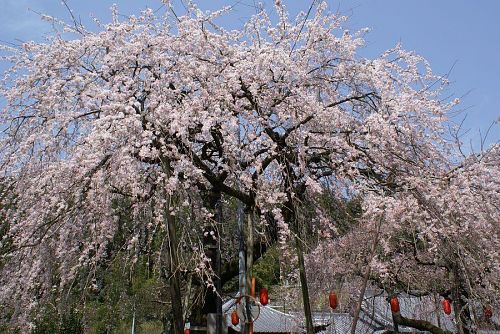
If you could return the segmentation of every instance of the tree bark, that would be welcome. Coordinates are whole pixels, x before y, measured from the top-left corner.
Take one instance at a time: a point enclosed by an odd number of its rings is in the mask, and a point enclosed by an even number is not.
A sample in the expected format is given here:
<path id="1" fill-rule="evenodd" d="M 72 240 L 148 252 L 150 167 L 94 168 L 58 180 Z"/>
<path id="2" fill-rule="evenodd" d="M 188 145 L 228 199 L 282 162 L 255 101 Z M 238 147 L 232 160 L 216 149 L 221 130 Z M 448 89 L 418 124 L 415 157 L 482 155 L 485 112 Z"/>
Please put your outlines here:
<path id="1" fill-rule="evenodd" d="M 203 231 L 203 248 L 207 259 L 206 266 L 211 268 L 211 269 L 215 275 L 214 280 L 214 284 L 215 290 L 211 287 L 207 287 L 205 283 L 201 282 L 202 288 L 204 291 L 199 313 L 194 319 L 197 325 L 204 326 L 208 324 L 208 314 L 215 314 L 216 316 L 215 330 L 218 331 L 218 317 L 217 315 L 222 308 L 221 296 L 220 296 L 222 284 L 220 271 L 221 265 L 219 257 L 220 238 L 218 228 L 213 226 L 212 222 L 207 222 Z M 205 207 L 215 214 L 216 221 L 220 221 L 222 218 L 222 213 L 219 209 L 221 200 L 221 192 L 216 189 L 210 189 L 205 193 L 204 202 Z"/>
<path id="2" fill-rule="evenodd" d="M 169 258 L 169 283 L 171 299 L 173 319 L 173 334 L 183 334 L 184 323 L 182 307 L 182 298 L 180 284 L 181 279 L 179 270 L 179 264 L 177 250 L 178 243 L 176 233 L 176 225 L 175 218 L 169 213 L 169 206 L 167 203 L 167 222 Z M 168 197 L 167 202 L 171 199 Z"/>
<path id="3" fill-rule="evenodd" d="M 304 260 L 302 242 L 298 234 L 297 227 L 294 232 L 295 236 L 295 242 L 296 250 L 298 258 L 299 271 L 299 275 L 301 286 L 303 300 L 304 312 L 306 324 L 306 334 L 314 334 L 314 330 L 312 320 L 312 316 L 309 298 L 309 294 Z"/>
<path id="4" fill-rule="evenodd" d="M 460 334 L 470 334 L 476 332 L 472 327 L 472 321 L 470 311 L 468 305 L 467 299 L 466 299 L 468 295 L 466 291 L 458 286 L 456 290 L 455 297 L 453 303 L 453 308 L 455 313 L 455 317 L 457 325 L 457 332 Z"/>
<path id="5" fill-rule="evenodd" d="M 181 279 L 179 269 L 179 263 L 177 251 L 178 247 L 176 224 L 175 217 L 170 213 L 171 207 L 172 196 L 165 191 L 166 202 L 164 210 L 164 213 L 166 217 L 168 250 L 168 278 L 169 285 L 172 308 L 172 313 L 173 317 L 172 321 L 171 328 L 173 334 L 183 334 L 184 325 L 184 321 L 182 307 L 182 298 L 180 284 Z M 162 160 L 162 167 L 168 178 L 171 175 L 169 161 Z"/>
<path id="6" fill-rule="evenodd" d="M 371 262 L 375 254 L 376 248 L 378 245 L 382 221 L 381 217 L 377 223 L 374 239 L 369 257 L 367 262 L 368 262 L 367 268 L 365 274 L 363 278 L 363 282 L 362 286 L 356 307 L 353 317 L 353 321 L 350 333 L 353 334 L 355 333 L 359 316 L 362 306 L 363 301 L 371 270 L 370 262 Z M 397 325 L 395 324 L 396 333 L 397 331 Z"/>
<path id="7" fill-rule="evenodd" d="M 291 227 L 294 237 L 296 252 L 298 258 L 299 276 L 303 301 L 304 315 L 305 319 L 306 331 L 307 334 L 314 334 L 314 329 L 312 319 L 312 314 L 310 304 L 307 280 L 303 251 L 303 245 L 300 236 L 300 230 L 299 223 L 292 193 L 293 192 L 298 199 L 302 199 L 305 189 L 304 185 L 295 187 L 294 182 L 294 172 L 292 167 L 288 165 L 284 177 L 286 181 L 287 191 L 287 200 L 284 206 L 284 219 Z"/>
<path id="8" fill-rule="evenodd" d="M 452 293 L 452 302 L 457 328 L 457 332 L 460 334 L 471 334 L 476 332 L 472 325 L 472 320 L 470 310 L 468 304 L 468 300 L 469 294 L 466 287 L 466 283 L 467 278 L 463 277 L 463 270 L 460 269 L 460 261 L 455 261 L 457 262 L 452 263 L 451 268 L 455 286 Z M 458 258 L 460 257 L 459 250 L 453 254 Z"/>

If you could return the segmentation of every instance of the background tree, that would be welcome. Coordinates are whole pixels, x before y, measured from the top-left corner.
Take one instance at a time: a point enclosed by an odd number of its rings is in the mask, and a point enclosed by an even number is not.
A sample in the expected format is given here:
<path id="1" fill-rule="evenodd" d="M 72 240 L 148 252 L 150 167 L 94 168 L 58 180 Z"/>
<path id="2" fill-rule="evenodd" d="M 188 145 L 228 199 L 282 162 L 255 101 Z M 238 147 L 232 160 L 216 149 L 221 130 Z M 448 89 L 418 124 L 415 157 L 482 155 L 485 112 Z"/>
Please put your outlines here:
<path id="1" fill-rule="evenodd" d="M 498 145 L 494 146 L 478 155 L 471 155 L 451 170 L 444 170 L 433 178 L 422 180 L 417 187 L 409 188 L 392 196 L 379 197 L 381 205 L 370 213 L 365 209 L 362 219 L 369 219 L 338 239 L 326 238 L 311 255 L 314 278 L 319 276 L 315 270 L 322 271 L 327 276 L 348 276 L 352 280 L 363 275 L 363 269 L 367 264 L 371 269 L 370 280 L 389 294 L 403 292 L 419 296 L 435 295 L 452 300 L 459 333 L 473 333 L 481 324 L 480 305 L 496 304 L 499 295 L 498 278 L 498 200 L 497 187 L 492 180 L 498 179 Z M 379 244 L 374 257 L 365 259 L 376 225 L 376 216 L 383 218 Z M 346 261 L 344 266 L 324 267 L 321 261 L 332 256 L 335 261 Z"/>

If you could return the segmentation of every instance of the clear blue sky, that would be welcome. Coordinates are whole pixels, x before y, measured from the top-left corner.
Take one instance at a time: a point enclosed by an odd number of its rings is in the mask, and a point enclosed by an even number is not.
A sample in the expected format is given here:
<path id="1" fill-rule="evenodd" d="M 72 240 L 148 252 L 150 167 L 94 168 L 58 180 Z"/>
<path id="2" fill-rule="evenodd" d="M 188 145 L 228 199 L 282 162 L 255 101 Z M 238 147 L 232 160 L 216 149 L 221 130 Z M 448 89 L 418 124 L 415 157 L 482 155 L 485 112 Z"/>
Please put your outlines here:
<path id="1" fill-rule="evenodd" d="M 452 84 L 448 92 L 462 99 L 464 112 L 454 120 L 459 121 L 466 116 L 465 127 L 470 130 L 463 138 L 467 145 L 471 140 L 475 149 L 479 147 L 480 140 L 479 129 L 484 134 L 492 122 L 500 118 L 500 107 L 497 101 L 500 95 L 500 1 L 494 0 L 475 1 L 471 0 L 329 0 L 330 10 L 352 17 L 346 27 L 353 30 L 365 27 L 371 28 L 371 32 L 366 36 L 367 44 L 360 54 L 366 57 L 374 57 L 399 42 L 407 49 L 415 51 L 428 59 L 436 73 L 445 74 L 452 69 L 450 77 Z M 33 11 L 40 12 L 65 19 L 70 16 L 59 0 L 0 0 L 0 41 L 5 42 L 39 40 L 51 30 L 50 24 L 41 21 Z M 109 8 L 114 2 L 118 5 L 121 14 L 132 14 L 145 7 L 157 9 L 161 6 L 161 0 L 67 0 L 76 16 L 80 16 L 83 22 L 88 22 L 91 14 L 103 20 L 109 20 Z M 225 5 L 235 4 L 233 12 L 220 23 L 233 29 L 239 27 L 256 10 L 252 7 L 259 0 L 197 0 L 203 9 L 215 9 Z M 294 16 L 300 10 L 307 11 L 312 0 L 282 0 Z M 500 124 L 492 127 L 486 143 L 489 144 L 500 141 Z M 268 8 L 272 7 L 274 0 L 260 1 Z M 182 11 L 181 0 L 173 0 L 178 9 Z M 6 68 L 0 65 L 0 70 Z"/>

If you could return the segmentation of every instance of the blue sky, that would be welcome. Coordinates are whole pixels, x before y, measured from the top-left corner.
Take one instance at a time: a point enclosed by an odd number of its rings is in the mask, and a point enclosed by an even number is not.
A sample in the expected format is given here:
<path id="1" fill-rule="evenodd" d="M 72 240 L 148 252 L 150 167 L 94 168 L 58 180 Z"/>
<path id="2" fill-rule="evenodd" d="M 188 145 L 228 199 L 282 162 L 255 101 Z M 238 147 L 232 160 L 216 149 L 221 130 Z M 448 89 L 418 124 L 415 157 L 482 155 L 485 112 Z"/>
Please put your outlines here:
<path id="1" fill-rule="evenodd" d="M 463 139 L 470 148 L 470 141 L 476 151 L 480 145 L 480 130 L 484 134 L 492 122 L 500 118 L 500 107 L 496 100 L 500 95 L 500 21 L 498 17 L 500 10 L 500 1 L 494 0 L 476 1 L 462 0 L 329 0 L 330 9 L 341 14 L 351 16 L 346 28 L 355 30 L 365 27 L 371 28 L 371 32 L 366 36 L 367 44 L 360 52 L 361 56 L 372 58 L 399 42 L 407 49 L 415 51 L 428 59 L 436 73 L 445 74 L 451 70 L 450 77 L 452 84 L 447 93 L 462 99 L 464 112 L 453 120 L 459 122 L 465 117 L 464 127 L 470 131 L 464 135 Z M 33 40 L 41 40 L 51 29 L 50 24 L 43 22 L 35 12 L 39 12 L 65 19 L 69 18 L 68 12 L 59 0 L 0 0 L 2 7 L 0 11 L 0 43 Z M 67 0 L 76 16 L 80 16 L 83 22 L 88 22 L 91 14 L 105 21 L 109 19 L 109 8 L 114 3 L 118 4 L 120 13 L 132 14 L 145 7 L 158 8 L 162 5 L 160 0 Z M 253 5 L 259 0 L 197 0 L 203 9 L 215 9 L 225 5 L 235 5 L 232 13 L 223 20 L 220 24 L 236 29 L 255 11 Z M 312 0 L 282 0 L 294 16 L 300 10 L 307 11 Z M 487 138 L 486 144 L 500 141 L 500 125 L 493 126 Z M 261 1 L 265 7 L 271 8 L 274 0 Z M 179 0 L 173 0 L 180 12 L 182 8 Z M 5 69 L 2 63 L 0 70 Z"/>

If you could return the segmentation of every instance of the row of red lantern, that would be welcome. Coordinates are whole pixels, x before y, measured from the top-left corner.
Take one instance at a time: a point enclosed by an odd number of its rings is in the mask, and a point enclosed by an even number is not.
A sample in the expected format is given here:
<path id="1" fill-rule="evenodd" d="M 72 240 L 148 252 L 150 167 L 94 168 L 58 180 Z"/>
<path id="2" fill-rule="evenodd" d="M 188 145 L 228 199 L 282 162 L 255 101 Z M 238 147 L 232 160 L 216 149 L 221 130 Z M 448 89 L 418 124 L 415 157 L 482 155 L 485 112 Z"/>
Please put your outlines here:
<path id="1" fill-rule="evenodd" d="M 400 311 L 400 307 L 398 298 L 394 296 L 394 297 L 391 298 L 390 301 L 391 312 L 395 313 L 399 313 Z M 447 299 L 445 299 L 442 301 L 442 305 L 444 313 L 449 315 L 450 313 L 451 315 L 451 300 Z"/>
<path id="2" fill-rule="evenodd" d="M 390 299 L 390 305 L 392 313 L 399 313 L 400 311 L 399 299 L 395 296 Z M 260 303 L 264 306 L 268 304 L 268 290 L 265 288 L 261 288 L 259 295 Z M 329 294 L 329 304 L 332 309 L 336 309 L 338 305 L 338 300 L 337 296 L 335 292 L 331 291 Z M 446 298 L 442 302 L 441 301 L 444 313 L 448 315 L 451 314 L 451 299 Z M 493 314 L 492 307 L 488 305 L 483 307 L 483 311 L 486 318 L 491 318 Z M 235 326 L 239 324 L 239 317 L 235 309 L 231 314 L 231 323 Z M 183 334 L 190 334 L 190 329 L 185 329 Z"/>
<path id="3" fill-rule="evenodd" d="M 444 298 L 441 303 L 443 310 L 445 314 L 450 315 L 452 310 L 451 305 L 451 300 L 447 298 Z M 391 311 L 394 313 L 399 313 L 400 309 L 398 298 L 394 296 L 390 300 Z M 486 318 L 491 318 L 493 314 L 493 310 L 492 310 L 491 306 L 487 305 L 487 306 L 483 307 L 483 311 Z"/>
<path id="4" fill-rule="evenodd" d="M 400 311 L 400 306 L 398 298 L 395 296 L 390 299 L 390 304 L 391 312 L 394 313 L 399 313 Z M 451 314 L 451 300 L 447 299 L 445 299 L 442 301 L 442 305 L 444 313 L 448 315 Z"/>

